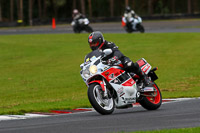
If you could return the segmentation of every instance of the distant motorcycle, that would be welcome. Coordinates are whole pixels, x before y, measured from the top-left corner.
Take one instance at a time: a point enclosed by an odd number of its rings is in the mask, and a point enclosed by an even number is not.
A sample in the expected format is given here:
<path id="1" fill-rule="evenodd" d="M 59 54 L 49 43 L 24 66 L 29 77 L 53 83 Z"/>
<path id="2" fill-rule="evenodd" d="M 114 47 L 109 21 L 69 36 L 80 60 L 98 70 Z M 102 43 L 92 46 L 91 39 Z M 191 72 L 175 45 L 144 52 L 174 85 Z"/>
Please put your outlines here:
<path id="1" fill-rule="evenodd" d="M 129 33 L 138 31 L 142 33 L 146 32 L 145 31 L 144 26 L 142 24 L 142 18 L 138 16 L 133 17 L 129 18 L 123 16 L 122 19 L 122 28 L 123 26 L 128 33 Z"/>
<path id="2" fill-rule="evenodd" d="M 98 50 L 93 51 L 86 56 L 84 63 L 80 65 L 81 69 L 81 76 L 88 87 L 88 98 L 91 104 L 96 111 L 103 115 L 110 114 L 114 111 L 114 108 L 118 108 L 121 109 L 131 107 L 133 103 L 140 102 L 141 106 L 148 110 L 154 110 L 158 109 L 161 105 L 162 101 L 162 96 L 159 88 L 154 81 L 158 78 L 154 71 L 157 70 L 156 68 L 152 69 L 150 64 L 143 58 L 137 61 L 137 62 L 144 73 L 148 75 L 149 80 L 151 80 L 152 84 L 151 86 L 145 87 L 136 74 L 126 72 L 123 68 L 123 66 L 119 60 L 113 64 L 109 64 L 110 61 L 104 59 L 113 52 L 109 49 L 107 49 L 102 52 Z"/>
<path id="3" fill-rule="evenodd" d="M 85 31 L 89 33 L 93 32 L 93 30 L 89 25 L 89 20 L 86 18 L 82 18 L 77 20 L 72 21 L 71 26 L 72 24 L 73 30 L 75 33 L 79 33 L 83 31 Z"/>

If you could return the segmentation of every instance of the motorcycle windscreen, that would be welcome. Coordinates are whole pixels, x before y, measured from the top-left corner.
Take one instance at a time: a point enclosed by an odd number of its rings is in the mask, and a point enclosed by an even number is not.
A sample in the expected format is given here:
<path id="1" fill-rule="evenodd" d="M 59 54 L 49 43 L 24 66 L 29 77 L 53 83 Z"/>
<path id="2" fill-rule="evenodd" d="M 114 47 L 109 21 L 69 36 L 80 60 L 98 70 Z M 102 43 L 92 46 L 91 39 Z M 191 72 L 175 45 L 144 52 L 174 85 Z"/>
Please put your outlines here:
<path id="1" fill-rule="evenodd" d="M 86 55 L 85 60 L 84 58 L 84 62 L 87 62 L 93 59 L 94 58 L 96 58 L 100 56 L 101 54 L 102 53 L 98 50 L 95 50 Z"/>

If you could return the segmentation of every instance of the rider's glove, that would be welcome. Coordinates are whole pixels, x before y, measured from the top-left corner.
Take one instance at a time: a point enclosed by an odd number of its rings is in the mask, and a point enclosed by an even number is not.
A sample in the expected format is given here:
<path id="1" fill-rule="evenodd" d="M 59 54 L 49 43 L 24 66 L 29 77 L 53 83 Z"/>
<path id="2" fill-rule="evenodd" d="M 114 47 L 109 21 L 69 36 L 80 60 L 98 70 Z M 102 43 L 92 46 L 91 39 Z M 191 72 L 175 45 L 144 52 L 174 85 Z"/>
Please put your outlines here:
<path id="1" fill-rule="evenodd" d="M 108 58 L 108 63 L 109 65 L 113 65 L 118 62 L 118 58 L 119 57 L 115 56 L 113 57 L 109 59 Z"/>

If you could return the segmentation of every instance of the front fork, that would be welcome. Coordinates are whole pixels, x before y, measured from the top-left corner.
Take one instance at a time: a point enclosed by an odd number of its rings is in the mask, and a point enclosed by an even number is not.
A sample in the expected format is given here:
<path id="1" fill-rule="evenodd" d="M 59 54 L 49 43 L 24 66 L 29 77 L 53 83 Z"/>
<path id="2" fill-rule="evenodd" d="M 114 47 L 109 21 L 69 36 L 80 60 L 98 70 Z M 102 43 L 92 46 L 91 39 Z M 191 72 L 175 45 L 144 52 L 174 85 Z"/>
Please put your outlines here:
<path id="1" fill-rule="evenodd" d="M 102 79 L 104 86 L 104 97 L 108 97 L 108 94 L 105 81 L 106 80 Z"/>
<path id="2" fill-rule="evenodd" d="M 104 79 L 103 77 L 102 80 L 96 80 L 92 81 L 89 83 L 88 84 L 88 85 L 94 83 L 98 83 L 101 87 L 103 93 L 103 97 L 107 98 L 108 97 L 108 93 L 105 80 Z"/>

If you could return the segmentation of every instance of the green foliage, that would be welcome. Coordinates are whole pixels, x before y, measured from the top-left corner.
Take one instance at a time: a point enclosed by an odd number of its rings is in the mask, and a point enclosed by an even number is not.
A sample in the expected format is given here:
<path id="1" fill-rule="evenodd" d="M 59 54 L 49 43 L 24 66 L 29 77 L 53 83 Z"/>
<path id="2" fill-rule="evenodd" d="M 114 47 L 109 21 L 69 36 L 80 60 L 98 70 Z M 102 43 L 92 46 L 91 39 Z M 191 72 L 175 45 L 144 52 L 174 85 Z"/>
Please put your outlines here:
<path id="1" fill-rule="evenodd" d="M 164 1 L 160 0 L 158 0 L 156 7 L 155 5 L 156 8 L 155 13 L 160 14 L 165 14 L 169 13 L 169 7 L 168 9 L 167 5 L 164 4 Z"/>
<path id="2" fill-rule="evenodd" d="M 80 65 L 83 61 L 86 54 L 90 52 L 90 51 L 87 41 L 88 34 L 50 34 L 46 35 L 17 35 L 1 36 L 0 41 L 0 76 L 0 114 L 4 114 L 8 113 L 12 114 L 37 111 L 47 111 L 53 109 L 71 109 L 79 107 L 91 107 L 87 98 L 87 88 L 80 76 Z M 160 78 L 156 82 L 161 90 L 164 98 L 187 97 L 200 97 L 199 83 L 200 75 L 199 67 L 200 65 L 199 55 L 200 57 L 199 33 L 164 33 L 162 34 L 105 34 L 105 39 L 115 42 L 123 53 L 134 61 L 144 57 L 153 67 L 158 66 L 159 70 L 156 72 Z"/>

